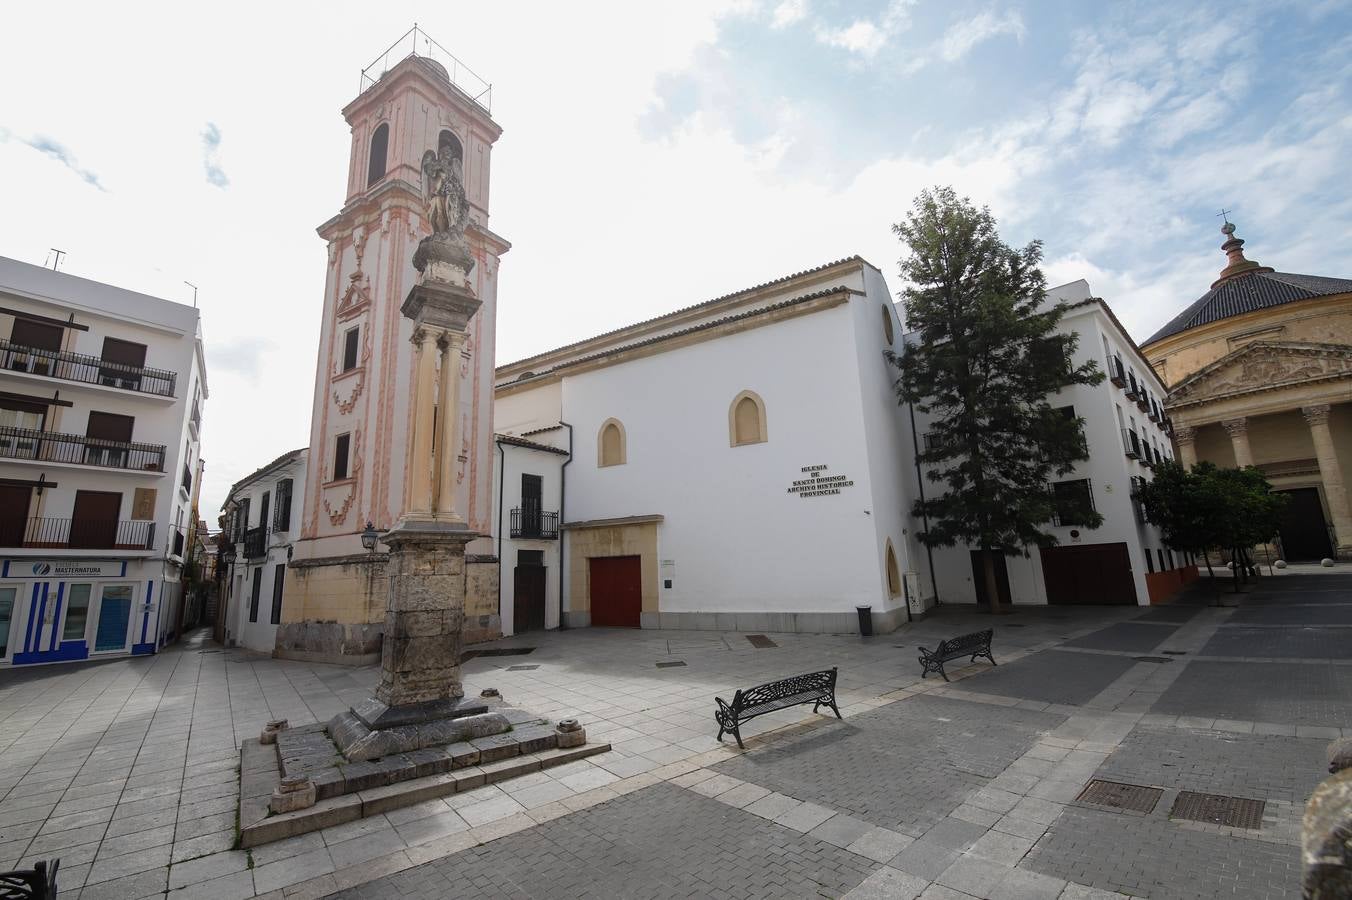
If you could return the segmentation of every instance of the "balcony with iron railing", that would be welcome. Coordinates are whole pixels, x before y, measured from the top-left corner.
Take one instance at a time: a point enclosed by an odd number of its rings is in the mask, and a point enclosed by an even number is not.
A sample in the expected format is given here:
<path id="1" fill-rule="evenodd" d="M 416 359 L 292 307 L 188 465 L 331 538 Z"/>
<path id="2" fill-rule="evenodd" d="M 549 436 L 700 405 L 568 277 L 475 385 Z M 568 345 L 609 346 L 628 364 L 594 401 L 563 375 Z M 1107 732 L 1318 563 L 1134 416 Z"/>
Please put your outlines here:
<path id="1" fill-rule="evenodd" d="M 553 540 L 558 539 L 558 512 L 527 508 L 511 509 L 509 536 L 514 539 L 530 539 Z"/>
<path id="2" fill-rule="evenodd" d="M 1125 368 L 1122 360 L 1120 356 L 1115 354 L 1108 358 L 1108 375 L 1111 382 L 1118 387 L 1124 387 L 1127 382 Z"/>
<path id="3" fill-rule="evenodd" d="M 85 436 L 5 426 L 0 426 L 0 458 L 5 459 L 92 466 L 133 471 L 164 472 L 166 446 L 162 445 L 134 442 L 123 442 Z"/>
<path id="4" fill-rule="evenodd" d="M 1127 458 L 1138 459 L 1142 456 L 1140 439 L 1135 431 L 1127 428 L 1123 428 L 1122 432 L 1125 451 Z"/>
<path id="5" fill-rule="evenodd" d="M 168 371 L 113 362 L 94 356 L 66 351 L 56 351 L 17 344 L 7 340 L 0 340 L 0 367 L 6 370 L 44 376 L 72 382 L 118 388 L 131 392 L 169 398 L 174 398 L 176 374 Z"/>
<path id="6" fill-rule="evenodd" d="M 267 539 L 268 531 L 265 525 L 246 530 L 244 537 L 244 555 L 247 560 L 254 560 L 264 558 L 267 554 Z"/>
<path id="7" fill-rule="evenodd" d="M 128 551 L 154 550 L 155 522 L 145 520 L 116 520 L 56 518 L 39 517 L 24 519 L 0 519 L 0 547 L 50 550 L 65 549 L 122 550 Z"/>

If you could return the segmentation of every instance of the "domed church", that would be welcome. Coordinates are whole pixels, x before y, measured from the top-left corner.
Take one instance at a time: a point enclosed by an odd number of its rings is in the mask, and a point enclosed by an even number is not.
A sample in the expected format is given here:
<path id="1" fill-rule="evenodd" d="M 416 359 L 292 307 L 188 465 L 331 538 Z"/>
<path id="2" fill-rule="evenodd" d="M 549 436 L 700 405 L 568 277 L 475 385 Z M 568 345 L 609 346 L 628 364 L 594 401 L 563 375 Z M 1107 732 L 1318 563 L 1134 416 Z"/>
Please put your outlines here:
<path id="1" fill-rule="evenodd" d="M 1246 258 L 1232 222 L 1222 226 L 1227 263 L 1208 291 L 1148 339 L 1140 348 L 1169 390 L 1166 409 L 1173 422 L 1179 460 L 1188 466 L 1202 459 L 1224 466 L 1258 466 L 1276 489 L 1290 496 L 1281 530 L 1281 553 L 1287 560 L 1352 559 L 1352 518 L 1347 485 L 1352 473 L 1352 279 L 1284 273 Z"/>

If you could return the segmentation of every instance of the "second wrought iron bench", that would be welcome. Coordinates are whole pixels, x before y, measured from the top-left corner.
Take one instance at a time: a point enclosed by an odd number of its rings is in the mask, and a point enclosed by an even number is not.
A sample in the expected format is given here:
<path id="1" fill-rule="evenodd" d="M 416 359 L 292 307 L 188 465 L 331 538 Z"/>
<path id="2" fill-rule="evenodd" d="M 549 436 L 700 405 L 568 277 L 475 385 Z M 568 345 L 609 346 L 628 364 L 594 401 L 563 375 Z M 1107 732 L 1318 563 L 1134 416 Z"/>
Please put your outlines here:
<path id="1" fill-rule="evenodd" d="M 923 665 L 922 679 L 934 670 L 942 675 L 945 681 L 950 681 L 943 667 L 946 662 L 969 656 L 972 663 L 983 656 L 996 666 L 991 651 L 992 628 L 983 631 L 971 633 L 942 641 L 935 650 L 931 651 L 923 647 L 919 647 L 920 653 L 919 660 Z"/>

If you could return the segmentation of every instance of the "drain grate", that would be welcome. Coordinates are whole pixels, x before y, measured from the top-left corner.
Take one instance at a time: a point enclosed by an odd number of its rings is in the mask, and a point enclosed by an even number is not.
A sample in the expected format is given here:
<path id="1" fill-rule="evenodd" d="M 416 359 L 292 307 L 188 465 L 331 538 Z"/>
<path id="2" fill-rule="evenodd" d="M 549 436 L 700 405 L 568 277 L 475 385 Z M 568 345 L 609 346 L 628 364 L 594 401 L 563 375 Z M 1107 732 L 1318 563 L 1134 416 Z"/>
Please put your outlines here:
<path id="1" fill-rule="evenodd" d="M 1161 789 L 1143 786 L 1094 779 L 1090 781 L 1077 798 L 1080 801 L 1119 810 L 1148 814 L 1154 809 L 1163 792 Z"/>
<path id="2" fill-rule="evenodd" d="M 1173 656 L 1178 656 L 1187 655 L 1188 651 L 1170 650 L 1161 651 L 1165 654 Z"/>
<path id="3" fill-rule="evenodd" d="M 537 664 L 531 664 L 527 665 L 514 665 L 508 667 L 507 671 L 524 671 L 535 670 L 541 667 Z"/>
<path id="4" fill-rule="evenodd" d="M 516 647 L 514 648 L 489 648 L 465 651 L 461 655 L 460 662 L 462 663 L 477 657 L 496 657 L 526 655 L 537 649 L 533 647 Z"/>
<path id="5" fill-rule="evenodd" d="M 666 661 L 664 662 L 656 662 L 656 668 L 685 667 L 687 664 L 683 661 Z"/>
<path id="6" fill-rule="evenodd" d="M 1169 657 L 1153 656 L 1136 656 L 1131 658 L 1136 662 L 1157 663 L 1168 663 L 1173 661 Z"/>
<path id="7" fill-rule="evenodd" d="M 1027 627 L 1026 624 L 1018 623 L 1009 623 L 1002 626 L 1008 628 L 1022 628 Z"/>
<path id="8" fill-rule="evenodd" d="M 1255 830 L 1261 829 L 1265 801 L 1183 791 L 1176 798 L 1170 813 L 1170 818 Z"/>
<path id="9" fill-rule="evenodd" d="M 746 639 L 757 649 L 765 649 L 778 647 L 777 643 L 764 634 L 753 634 L 746 635 Z"/>

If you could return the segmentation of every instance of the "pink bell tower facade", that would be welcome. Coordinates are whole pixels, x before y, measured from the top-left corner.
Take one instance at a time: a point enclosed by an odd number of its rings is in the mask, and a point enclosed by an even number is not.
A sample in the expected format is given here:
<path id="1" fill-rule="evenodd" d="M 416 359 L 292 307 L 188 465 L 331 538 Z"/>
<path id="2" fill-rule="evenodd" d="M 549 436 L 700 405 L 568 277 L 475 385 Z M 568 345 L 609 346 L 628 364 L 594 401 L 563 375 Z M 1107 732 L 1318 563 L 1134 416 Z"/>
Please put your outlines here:
<path id="1" fill-rule="evenodd" d="M 469 283 L 483 304 L 470 321 L 459 357 L 460 447 L 446 457 L 457 509 L 479 537 L 466 547 L 466 640 L 499 635 L 497 563 L 491 538 L 493 442 L 492 414 L 497 276 L 500 256 L 511 246 L 489 229 L 490 150 L 502 132 L 484 105 L 465 88 L 464 68 L 447 56 L 452 69 L 419 49 L 426 37 L 414 29 L 410 54 L 373 79 L 363 74 L 363 91 L 342 111 L 353 133 L 346 198 L 340 212 L 317 229 L 329 249 L 314 395 L 309 458 L 300 528 L 288 569 L 276 650 L 278 656 L 366 665 L 379 659 L 388 581 L 383 548 L 367 552 L 360 539 L 368 521 L 381 533 L 393 526 L 401 513 L 410 458 L 409 436 L 415 360 L 411 323 L 399 310 L 418 277 L 412 259 L 420 240 L 432 231 L 426 217 L 422 165 L 424 153 L 446 149 L 461 158 L 471 221 L 465 233 L 474 261 Z"/>

